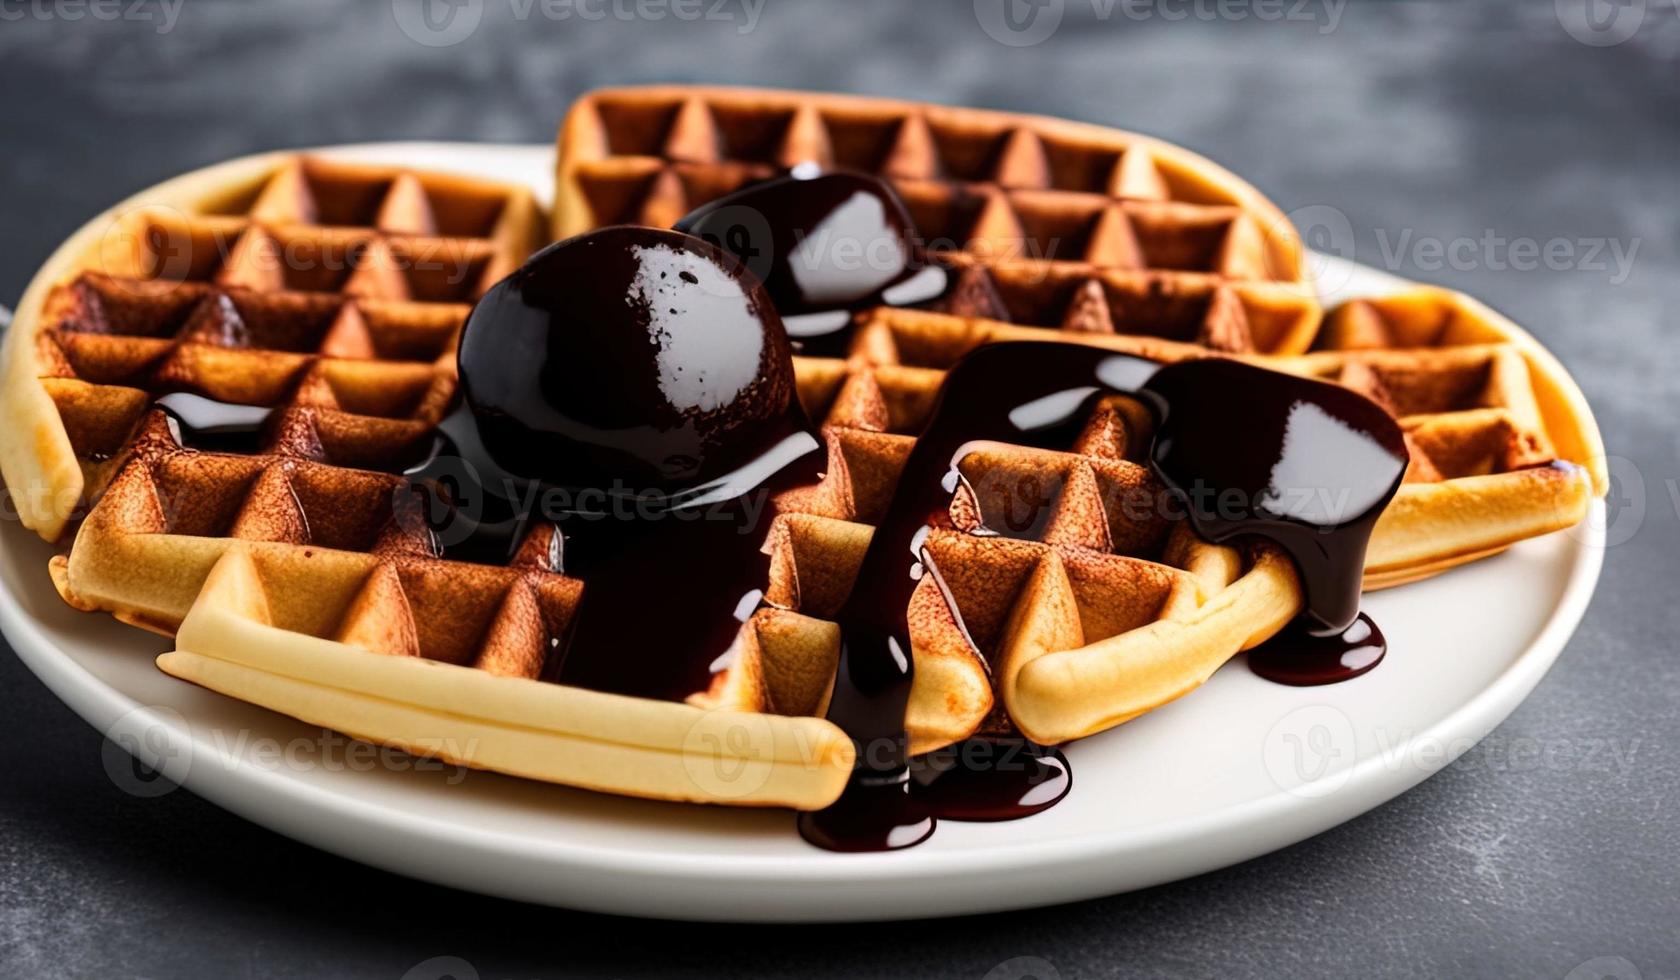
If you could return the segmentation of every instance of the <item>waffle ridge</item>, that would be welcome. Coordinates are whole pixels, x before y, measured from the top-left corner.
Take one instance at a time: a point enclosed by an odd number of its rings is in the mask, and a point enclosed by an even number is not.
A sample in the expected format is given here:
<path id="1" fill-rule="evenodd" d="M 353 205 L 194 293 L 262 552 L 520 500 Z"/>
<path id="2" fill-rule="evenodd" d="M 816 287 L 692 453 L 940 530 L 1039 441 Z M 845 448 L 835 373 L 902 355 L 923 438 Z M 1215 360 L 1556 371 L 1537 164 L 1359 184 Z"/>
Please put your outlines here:
<path id="1" fill-rule="evenodd" d="M 1196 272 L 1238 279 L 1303 283 L 1308 275 L 1297 235 L 1279 210 L 1240 179 L 1196 155 L 1149 137 L 1043 117 L 861 97 L 769 90 L 654 86 L 598 90 L 577 100 L 562 127 L 556 230 L 560 238 L 603 224 L 630 222 L 669 226 L 689 210 L 750 182 L 801 165 L 858 170 L 887 178 L 905 200 L 930 252 L 1075 266 Z"/>
<path id="2" fill-rule="evenodd" d="M 231 403 L 270 407 L 289 420 L 278 451 L 354 466 L 387 466 L 413 448 L 440 417 L 455 389 L 451 354 L 456 336 L 478 293 L 514 269 L 535 244 L 540 215 L 526 190 L 482 181 L 288 155 L 272 159 L 230 192 L 177 204 L 150 202 L 117 211 L 62 279 L 48 285 L 36 313 L 32 376 L 57 410 L 80 479 L 52 489 L 73 499 L 41 529 L 49 534 L 102 491 L 120 463 L 121 451 L 153 399 L 181 391 Z"/>

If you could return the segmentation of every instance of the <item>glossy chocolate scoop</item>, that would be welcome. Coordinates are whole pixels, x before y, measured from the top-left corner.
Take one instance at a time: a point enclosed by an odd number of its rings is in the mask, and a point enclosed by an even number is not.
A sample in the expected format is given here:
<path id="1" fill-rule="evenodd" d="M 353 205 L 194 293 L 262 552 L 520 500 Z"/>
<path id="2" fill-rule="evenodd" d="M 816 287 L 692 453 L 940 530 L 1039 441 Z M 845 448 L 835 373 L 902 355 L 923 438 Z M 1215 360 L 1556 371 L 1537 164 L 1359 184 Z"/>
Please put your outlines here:
<path id="1" fill-rule="evenodd" d="M 583 600 L 569 622 L 552 633 L 542 678 L 613 693 L 680 700 L 702 689 L 731 661 L 742 625 L 762 603 L 770 560 L 763 547 L 779 493 L 820 481 L 827 456 L 798 402 L 788 341 L 761 285 L 729 254 L 683 233 L 617 226 L 559 243 L 538 254 L 479 301 L 465 328 L 458 365 L 467 405 L 443 420 L 438 455 L 409 474 L 425 492 L 435 538 L 451 557 L 505 562 L 540 522 L 556 529 L 546 564 L 584 582 Z"/>
<path id="2" fill-rule="evenodd" d="M 865 305 L 910 305 L 942 295 L 948 282 L 944 268 L 926 262 L 905 204 L 886 182 L 869 174 L 834 172 L 812 176 L 790 175 L 755 183 L 700 207 L 683 218 L 675 227 L 728 250 L 763 280 L 791 336 L 804 353 L 842 354 L 851 311 Z"/>
<path id="3" fill-rule="evenodd" d="M 458 359 L 462 388 L 488 452 L 508 471 L 559 486 L 612 488 L 635 494 L 689 489 L 736 469 L 789 429 L 788 409 L 796 395 L 787 338 L 767 293 L 732 255 L 699 239 L 673 231 L 624 226 L 603 229 L 549 246 L 482 297 L 465 326 Z"/>

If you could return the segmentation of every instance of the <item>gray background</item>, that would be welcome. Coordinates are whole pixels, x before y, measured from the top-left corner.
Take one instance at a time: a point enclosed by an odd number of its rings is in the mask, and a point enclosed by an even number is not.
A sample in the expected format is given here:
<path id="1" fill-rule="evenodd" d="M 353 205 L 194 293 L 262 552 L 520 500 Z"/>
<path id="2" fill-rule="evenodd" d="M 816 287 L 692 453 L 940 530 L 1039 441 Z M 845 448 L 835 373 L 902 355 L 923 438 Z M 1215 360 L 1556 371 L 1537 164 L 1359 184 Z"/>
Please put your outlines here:
<path id="1" fill-rule="evenodd" d="M 1680 976 L 1680 845 L 1675 570 L 1680 531 L 1672 495 L 1680 349 L 1672 340 L 1680 225 L 1680 18 L 1666 0 L 1626 0 L 1644 19 L 1625 43 L 1596 47 L 1573 38 L 1553 4 L 1361 3 L 1342 11 L 1309 2 L 1300 21 L 1204 19 L 1185 3 L 1099 12 L 1090 0 L 1066 0 L 1060 30 L 1039 46 L 1005 47 L 980 30 L 973 3 L 767 3 L 750 32 L 738 2 L 725 22 L 517 19 L 521 0 L 484 0 L 480 29 L 454 47 L 423 47 L 400 32 L 389 1 L 189 4 L 174 22 L 102 21 L 70 4 L 34 8 L 5 0 L 0 36 L 0 301 L 13 301 L 50 247 L 104 205 L 167 176 L 226 157 L 281 146 L 399 138 L 548 141 L 569 99 L 593 84 L 651 80 L 738 82 L 821 87 L 1055 113 L 1154 132 L 1230 163 L 1289 209 L 1326 205 L 1347 216 L 1354 237 L 1326 242 L 1362 260 L 1475 292 L 1531 328 L 1573 369 L 1595 406 L 1618 467 L 1614 537 L 1597 596 L 1577 637 L 1536 693 L 1486 742 L 1420 788 L 1369 815 L 1281 853 L 1187 882 L 1075 906 L 956 921 L 860 928 L 737 928 L 634 922 L 518 906 L 410 882 L 323 855 L 244 823 L 183 792 L 145 800 L 122 794 L 103 773 L 99 739 L 10 657 L 0 657 L 7 767 L 0 777 L 0 971 L 8 976 L 400 976 L 431 956 L 463 956 L 482 978 L 633 975 L 1059 977 L 1116 975 L 1472 975 L 1666 977 Z M 1502 246 L 1475 244 L 1447 268 L 1430 268 L 1424 241 L 1492 236 L 1573 243 L 1574 269 L 1504 270 Z M 1584 259 L 1591 239 L 1637 249 L 1628 275 Z M 1384 251 L 1409 232 L 1407 251 L 1393 262 Z"/>

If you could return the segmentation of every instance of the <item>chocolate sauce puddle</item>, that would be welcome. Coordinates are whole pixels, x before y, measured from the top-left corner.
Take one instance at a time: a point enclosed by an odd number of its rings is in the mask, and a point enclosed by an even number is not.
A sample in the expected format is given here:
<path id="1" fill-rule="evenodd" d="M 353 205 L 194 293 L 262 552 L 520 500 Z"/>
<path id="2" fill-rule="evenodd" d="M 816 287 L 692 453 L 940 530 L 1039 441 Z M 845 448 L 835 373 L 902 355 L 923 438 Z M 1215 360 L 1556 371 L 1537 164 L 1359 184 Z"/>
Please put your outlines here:
<path id="1" fill-rule="evenodd" d="M 1255 669 L 1298 678 L 1339 679 L 1326 663 L 1339 663 L 1350 645 L 1364 650 L 1356 674 L 1380 660 L 1381 635 L 1357 616 L 1364 553 L 1371 527 L 1401 481 L 1408 458 L 1399 427 L 1379 406 L 1346 389 L 1217 358 L 1165 365 L 1088 346 L 1031 342 L 981 346 L 947 373 L 930 420 L 903 469 L 889 511 L 875 531 L 850 597 L 836 618 L 842 627 L 841 658 L 828 718 L 854 739 L 860 763 L 842 799 L 828 810 L 800 815 L 799 830 L 813 844 L 835 850 L 878 850 L 912 846 L 932 833 L 940 814 L 956 820 L 1005 811 L 1012 817 L 1038 812 L 1062 798 L 1053 791 L 970 807 L 974 791 L 954 793 L 958 801 L 920 789 L 911 776 L 903 721 L 913 677 L 907 614 L 912 593 L 924 574 L 944 588 L 937 563 L 923 545 L 930 529 L 948 525 L 947 507 L 961 477 L 956 467 L 978 441 L 1057 445 L 1107 393 L 1135 395 L 1154 409 L 1158 422 L 1149 466 L 1182 504 L 1198 534 L 1218 542 L 1252 534 L 1275 542 L 1296 560 L 1306 592 L 1306 609 L 1272 650 L 1254 650 Z M 1047 764 L 1069 779 L 1064 758 Z"/>

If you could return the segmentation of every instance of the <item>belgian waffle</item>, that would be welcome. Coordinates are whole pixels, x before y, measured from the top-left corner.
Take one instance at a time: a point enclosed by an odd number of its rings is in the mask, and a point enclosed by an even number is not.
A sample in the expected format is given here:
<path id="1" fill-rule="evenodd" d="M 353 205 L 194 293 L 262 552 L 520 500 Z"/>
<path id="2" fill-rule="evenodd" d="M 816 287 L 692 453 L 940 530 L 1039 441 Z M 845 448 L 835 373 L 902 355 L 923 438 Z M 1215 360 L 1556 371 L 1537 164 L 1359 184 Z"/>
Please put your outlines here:
<path id="1" fill-rule="evenodd" d="M 1403 584 L 1496 552 L 1519 540 L 1571 526 L 1583 519 L 1591 499 L 1608 491 L 1608 475 L 1600 435 L 1582 396 L 1555 359 L 1525 332 L 1481 303 L 1447 290 L 1420 287 L 1381 298 L 1350 300 L 1332 310 L 1311 354 L 1275 362 L 1279 368 L 1339 382 L 1377 401 L 1401 421 L 1412 457 L 1406 480 L 1377 525 L 1366 560 L 1367 589 Z"/>
<path id="2" fill-rule="evenodd" d="M 819 719 L 761 715 L 744 750 L 730 734 L 731 714 L 578 690 L 535 681 L 576 604 L 580 583 L 550 571 L 545 542 L 531 539 L 507 568 L 444 560 L 396 472 L 430 447 L 435 424 L 455 396 L 454 348 L 472 300 L 520 263 L 539 240 L 542 218 L 528 189 L 471 179 L 277 154 L 224 165 L 154 189 L 91 224 L 56 255 L 29 290 L 6 344 L 7 406 L 25 426 L 7 431 L 0 449 L 9 487 L 48 489 L 17 495 L 33 528 L 52 538 L 92 500 L 69 555 L 53 560 L 52 576 L 67 601 L 161 632 L 220 659 L 170 653 L 164 666 L 214 687 L 236 673 L 248 698 L 374 740 L 515 774 L 640 795 L 799 805 L 836 796 L 850 768 L 851 744 Z M 176 392 L 271 409 L 259 439 L 237 452 L 211 452 L 182 442 L 182 427 L 153 403 Z M 750 787 L 709 787 L 685 740 L 742 767 Z M 425 690 L 448 690 L 442 717 L 417 703 Z M 286 708 L 285 695 L 302 687 L 309 703 Z M 358 694 L 349 678 L 381 678 Z"/>

